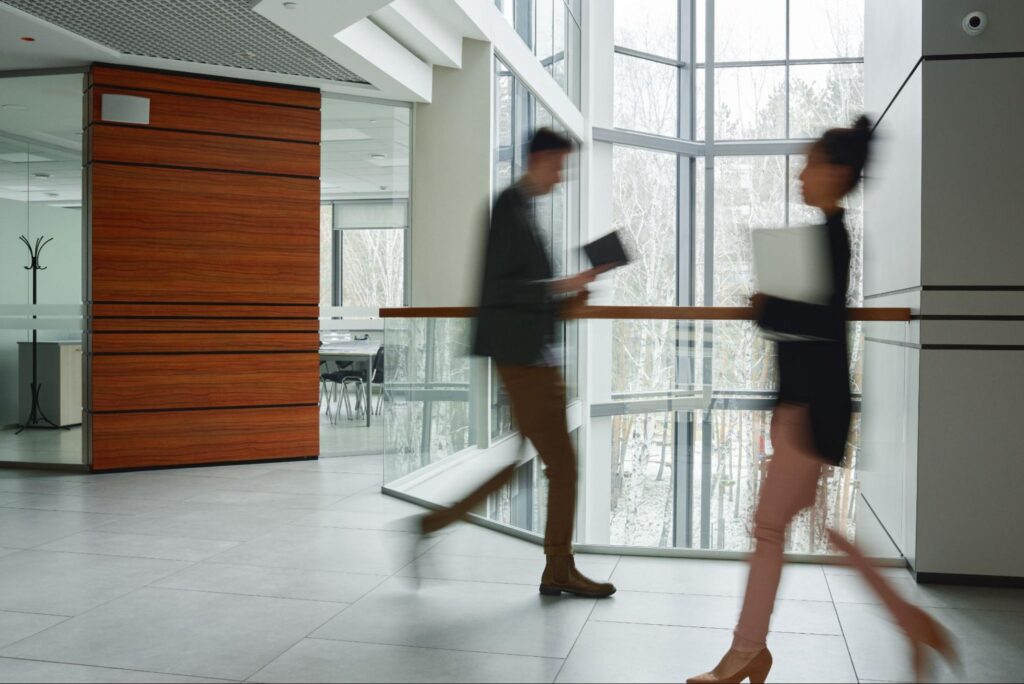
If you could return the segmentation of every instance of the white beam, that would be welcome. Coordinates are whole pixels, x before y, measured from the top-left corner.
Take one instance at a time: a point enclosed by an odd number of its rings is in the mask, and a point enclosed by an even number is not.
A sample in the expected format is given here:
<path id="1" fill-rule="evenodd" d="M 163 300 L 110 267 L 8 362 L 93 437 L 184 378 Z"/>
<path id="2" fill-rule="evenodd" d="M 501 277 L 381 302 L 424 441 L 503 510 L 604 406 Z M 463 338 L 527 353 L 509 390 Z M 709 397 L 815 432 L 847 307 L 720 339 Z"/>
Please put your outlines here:
<path id="1" fill-rule="evenodd" d="M 395 0 L 391 4 L 376 12 L 372 17 L 382 28 L 405 45 L 422 59 L 432 64 L 452 68 L 461 68 L 462 60 L 462 35 L 438 16 L 435 6 L 427 7 L 424 0 Z"/>
<path id="2" fill-rule="evenodd" d="M 569 131 L 573 135 L 583 142 L 587 140 L 588 133 L 583 114 L 527 46 L 491 0 L 450 0 L 461 12 L 464 18 L 483 38 L 492 42 L 496 51 L 506 64 Z"/>
<path id="3" fill-rule="evenodd" d="M 356 73 L 379 91 L 378 96 L 418 102 L 430 102 L 432 94 L 432 67 L 420 59 L 366 17 L 368 13 L 353 22 L 353 9 L 363 12 L 369 9 L 376 11 L 386 6 L 391 0 L 347 0 L 343 3 L 336 0 L 303 0 L 292 10 L 277 0 L 262 0 L 252 9 L 291 33 L 328 57 Z"/>

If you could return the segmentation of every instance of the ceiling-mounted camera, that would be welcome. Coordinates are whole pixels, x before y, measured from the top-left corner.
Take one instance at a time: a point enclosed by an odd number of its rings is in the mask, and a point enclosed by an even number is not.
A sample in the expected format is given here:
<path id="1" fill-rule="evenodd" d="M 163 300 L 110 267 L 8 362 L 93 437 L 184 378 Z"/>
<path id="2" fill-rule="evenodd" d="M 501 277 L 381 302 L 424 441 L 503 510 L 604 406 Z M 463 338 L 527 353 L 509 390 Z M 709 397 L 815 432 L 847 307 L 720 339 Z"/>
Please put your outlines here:
<path id="1" fill-rule="evenodd" d="M 963 28 L 966 33 L 971 36 L 977 36 L 982 34 L 988 27 L 988 18 L 986 13 L 979 11 L 974 11 L 965 16 L 963 22 Z"/>

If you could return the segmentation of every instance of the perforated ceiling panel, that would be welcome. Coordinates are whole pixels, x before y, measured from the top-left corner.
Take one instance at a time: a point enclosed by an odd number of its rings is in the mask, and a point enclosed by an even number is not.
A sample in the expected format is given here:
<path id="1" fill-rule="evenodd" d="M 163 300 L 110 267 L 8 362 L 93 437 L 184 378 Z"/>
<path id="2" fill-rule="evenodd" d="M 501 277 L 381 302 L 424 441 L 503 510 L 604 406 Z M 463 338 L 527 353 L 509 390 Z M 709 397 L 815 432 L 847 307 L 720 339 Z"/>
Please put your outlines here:
<path id="1" fill-rule="evenodd" d="M 2 0 L 7 4 L 96 42 L 126 54 L 183 61 L 346 82 L 365 83 L 358 76 L 251 10 L 251 0 Z"/>

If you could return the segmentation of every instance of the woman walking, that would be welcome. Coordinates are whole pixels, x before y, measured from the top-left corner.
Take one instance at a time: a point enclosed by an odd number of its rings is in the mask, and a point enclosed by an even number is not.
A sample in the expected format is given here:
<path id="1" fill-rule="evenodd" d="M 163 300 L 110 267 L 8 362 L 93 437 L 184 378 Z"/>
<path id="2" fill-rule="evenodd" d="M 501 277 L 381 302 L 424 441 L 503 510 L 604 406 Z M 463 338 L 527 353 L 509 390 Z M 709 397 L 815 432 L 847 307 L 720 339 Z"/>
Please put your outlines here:
<path id="1" fill-rule="evenodd" d="M 740 682 L 748 679 L 755 684 L 765 682 L 774 661 L 765 641 L 781 575 L 786 529 L 801 510 L 813 505 L 823 468 L 843 464 L 852 410 L 847 364 L 846 305 L 851 251 L 841 202 L 859 185 L 868 157 L 873 130 L 868 119 L 862 116 L 852 128 L 832 129 L 810 147 L 806 166 L 800 176 L 805 203 L 823 211 L 831 279 L 831 294 L 826 305 L 804 303 L 756 294 L 752 300 L 760 328 L 787 340 L 778 342 L 779 391 L 770 429 L 774 452 L 754 518 L 756 547 L 751 559 L 744 603 L 731 647 L 714 670 L 687 681 L 695 683 Z M 953 644 L 945 629 L 923 611 L 900 597 L 863 555 L 838 532 L 831 529 L 827 532 L 833 544 L 844 552 L 882 600 L 910 642 L 913 665 L 920 679 L 928 649 L 933 649 L 951 661 L 955 659 Z"/>

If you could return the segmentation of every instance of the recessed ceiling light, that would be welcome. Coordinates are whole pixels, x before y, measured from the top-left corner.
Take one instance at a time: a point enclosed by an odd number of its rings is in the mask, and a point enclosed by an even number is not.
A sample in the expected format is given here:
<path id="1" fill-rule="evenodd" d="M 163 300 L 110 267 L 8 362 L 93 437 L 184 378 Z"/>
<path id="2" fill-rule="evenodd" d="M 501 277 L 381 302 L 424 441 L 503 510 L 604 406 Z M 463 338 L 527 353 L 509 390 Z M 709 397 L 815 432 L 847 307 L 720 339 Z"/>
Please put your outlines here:
<path id="1" fill-rule="evenodd" d="M 35 42 L 36 38 L 29 36 L 23 36 L 19 39 L 22 41 L 32 43 L 30 42 Z"/>
<path id="2" fill-rule="evenodd" d="M 28 107 L 26 105 L 16 104 L 4 104 L 0 106 L 0 108 L 10 111 L 27 111 Z"/>

